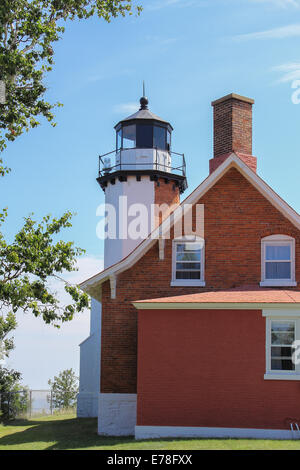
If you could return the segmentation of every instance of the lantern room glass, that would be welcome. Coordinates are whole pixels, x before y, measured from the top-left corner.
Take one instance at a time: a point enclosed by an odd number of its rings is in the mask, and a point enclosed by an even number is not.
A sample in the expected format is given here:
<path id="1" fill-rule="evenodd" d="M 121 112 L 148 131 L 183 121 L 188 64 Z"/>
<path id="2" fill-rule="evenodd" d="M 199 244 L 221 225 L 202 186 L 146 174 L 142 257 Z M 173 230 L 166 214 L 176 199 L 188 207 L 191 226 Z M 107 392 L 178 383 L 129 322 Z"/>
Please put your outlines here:
<path id="1" fill-rule="evenodd" d="M 171 145 L 171 131 L 164 127 L 152 124 L 138 123 L 139 124 L 124 125 L 116 131 L 116 144 L 117 150 L 121 149 L 142 148 L 151 148 L 170 151 Z"/>
<path id="2" fill-rule="evenodd" d="M 124 126 L 123 129 L 123 137 L 122 148 L 124 149 L 135 148 L 136 146 L 136 126 L 134 125 L 130 125 L 128 126 Z"/>

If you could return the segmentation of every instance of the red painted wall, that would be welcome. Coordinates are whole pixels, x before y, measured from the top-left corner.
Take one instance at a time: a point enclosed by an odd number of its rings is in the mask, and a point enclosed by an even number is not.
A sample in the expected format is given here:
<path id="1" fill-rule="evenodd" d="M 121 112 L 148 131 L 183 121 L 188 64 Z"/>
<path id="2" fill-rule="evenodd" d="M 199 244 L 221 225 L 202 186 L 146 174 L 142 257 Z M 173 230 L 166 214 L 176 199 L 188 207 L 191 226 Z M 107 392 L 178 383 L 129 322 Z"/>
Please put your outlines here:
<path id="1" fill-rule="evenodd" d="M 137 425 L 229 427 L 287 429 L 291 420 L 300 422 L 300 383 L 296 381 L 264 381 L 265 365 L 265 319 L 260 311 L 216 310 L 138 310 L 138 400 Z"/>

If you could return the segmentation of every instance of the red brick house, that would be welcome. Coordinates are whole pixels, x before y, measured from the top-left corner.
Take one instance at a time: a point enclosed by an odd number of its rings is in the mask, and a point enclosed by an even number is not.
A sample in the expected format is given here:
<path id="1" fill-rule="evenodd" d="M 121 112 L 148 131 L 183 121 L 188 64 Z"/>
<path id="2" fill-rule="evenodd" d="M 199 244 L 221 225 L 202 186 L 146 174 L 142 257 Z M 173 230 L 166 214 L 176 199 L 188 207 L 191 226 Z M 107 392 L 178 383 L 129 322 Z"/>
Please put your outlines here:
<path id="1" fill-rule="evenodd" d="M 210 174 L 181 204 L 192 206 L 193 228 L 197 222 L 198 213 L 196 207 L 200 204 L 204 212 L 202 237 L 186 234 L 182 238 L 174 237 L 175 213 L 156 221 L 160 223 L 158 238 L 148 237 L 135 243 L 134 249 L 127 248 L 115 263 L 108 262 L 105 270 L 83 283 L 81 287 L 99 302 L 95 308 L 95 315 L 101 320 L 100 363 L 101 373 L 98 400 L 98 433 L 112 435 L 135 434 L 136 438 L 180 436 L 290 438 L 300 438 L 300 370 L 295 347 L 300 335 L 300 216 L 256 174 L 256 159 L 252 154 L 252 100 L 232 93 L 212 103 L 214 111 L 214 157 L 209 161 Z M 186 187 L 185 176 L 155 169 L 148 173 L 137 168 L 128 170 L 126 176 L 111 171 L 98 179 L 106 194 L 115 187 L 114 176 L 121 184 L 129 184 L 130 178 L 142 187 L 149 180 L 154 184 L 154 202 L 179 204 L 179 195 Z M 141 105 L 141 111 L 128 120 L 137 126 L 149 119 L 155 126 L 160 119 Z M 163 237 L 168 223 L 171 228 L 169 238 Z M 137 121 L 143 111 L 142 122 Z"/>

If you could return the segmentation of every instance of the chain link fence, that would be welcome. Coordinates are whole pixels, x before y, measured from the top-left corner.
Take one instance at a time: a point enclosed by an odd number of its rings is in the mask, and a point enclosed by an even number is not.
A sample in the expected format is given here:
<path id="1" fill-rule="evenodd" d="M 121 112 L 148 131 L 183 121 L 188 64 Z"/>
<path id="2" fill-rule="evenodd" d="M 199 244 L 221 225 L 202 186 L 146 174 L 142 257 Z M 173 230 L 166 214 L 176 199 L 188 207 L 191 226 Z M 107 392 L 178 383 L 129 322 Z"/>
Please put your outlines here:
<path id="1" fill-rule="evenodd" d="M 30 390 L 26 389 L 24 390 L 9 392 L 0 392 L 0 417 L 5 419 L 22 418 L 28 418 L 32 417 L 52 415 L 60 410 L 54 406 L 54 402 L 52 392 L 51 390 Z"/>

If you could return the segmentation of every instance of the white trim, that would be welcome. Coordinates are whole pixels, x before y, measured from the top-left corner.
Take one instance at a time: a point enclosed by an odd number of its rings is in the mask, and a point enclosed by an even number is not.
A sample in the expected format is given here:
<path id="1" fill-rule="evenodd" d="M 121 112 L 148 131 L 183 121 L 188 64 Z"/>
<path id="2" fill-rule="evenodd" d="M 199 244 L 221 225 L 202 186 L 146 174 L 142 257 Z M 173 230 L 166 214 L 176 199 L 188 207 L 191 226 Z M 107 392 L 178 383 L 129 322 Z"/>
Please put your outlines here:
<path id="1" fill-rule="evenodd" d="M 300 381 L 300 374 L 277 374 L 269 372 L 264 375 L 264 380 L 283 380 L 296 381 Z"/>
<path id="2" fill-rule="evenodd" d="M 277 310 L 273 309 L 263 309 L 262 316 L 265 317 L 284 317 L 282 318 L 288 317 L 295 318 L 300 317 L 300 310 L 298 306 L 296 311 L 288 309 L 285 310 L 281 309 Z"/>
<path id="3" fill-rule="evenodd" d="M 288 305 L 291 310 L 295 309 L 299 310 L 300 306 L 300 303 L 275 303 L 232 303 L 210 302 L 212 303 L 196 302 L 187 303 L 183 302 L 144 302 L 133 302 L 133 304 L 137 309 L 154 310 L 160 309 L 188 310 L 186 309 L 194 310 L 217 309 L 228 310 L 259 310 L 271 308 L 274 309 L 286 309 Z"/>
<path id="4" fill-rule="evenodd" d="M 265 287 L 274 287 L 278 286 L 289 287 L 294 287 L 298 285 L 295 279 L 295 239 L 287 235 L 279 234 L 268 236 L 261 239 L 261 279 L 260 286 Z M 267 261 L 266 258 L 266 247 L 271 245 L 272 246 L 290 246 L 290 260 L 286 260 L 291 263 L 291 279 L 266 279 L 265 266 Z M 276 260 L 273 261 L 276 262 Z"/>
<path id="5" fill-rule="evenodd" d="M 197 280 L 186 280 L 182 279 L 184 280 L 172 280 L 170 284 L 171 287 L 186 286 L 194 286 L 205 287 L 206 284 L 205 281 Z"/>
<path id="6" fill-rule="evenodd" d="M 279 371 L 271 369 L 271 327 L 272 321 L 283 321 L 290 320 L 295 323 L 295 340 L 300 340 L 300 313 L 299 308 L 297 312 L 293 312 L 286 310 L 281 310 L 274 312 L 272 309 L 267 312 L 265 309 L 262 314 L 266 319 L 265 361 L 266 372 L 264 375 L 264 380 L 300 380 L 300 364 L 295 364 L 295 370 L 289 371 Z"/>
<path id="7" fill-rule="evenodd" d="M 278 429 L 267 429 L 245 428 L 197 427 L 165 426 L 135 426 L 135 439 L 142 439 L 165 438 L 172 437 L 177 438 L 224 438 L 267 439 L 295 439 L 300 438 L 297 434 L 290 430 Z"/>
<path id="8" fill-rule="evenodd" d="M 161 238 L 160 238 L 158 242 L 159 248 L 159 260 L 164 260 L 165 254 L 165 239 Z"/>
<path id="9" fill-rule="evenodd" d="M 235 168 L 275 207 L 288 219 L 291 221 L 296 228 L 300 229 L 300 215 L 293 209 L 270 188 L 261 178 L 244 163 L 236 154 L 232 153 L 223 163 L 200 184 L 181 204 L 182 207 L 185 204 L 194 204 L 231 168 Z M 102 283 L 107 280 L 112 273 L 122 272 L 126 270 L 134 264 L 156 243 L 158 238 L 169 232 L 170 227 L 176 222 L 176 214 L 171 213 L 155 231 L 124 259 L 116 264 L 81 283 L 80 286 L 83 290 L 89 292 L 95 284 Z"/>
<path id="10" fill-rule="evenodd" d="M 109 278 L 110 282 L 111 295 L 111 299 L 116 299 L 116 294 L 117 280 L 116 275 L 112 274 Z"/>
<path id="11" fill-rule="evenodd" d="M 296 281 L 280 280 L 266 280 L 268 281 L 264 281 L 260 282 L 260 286 L 263 287 L 295 287 L 297 286 L 297 282 Z"/>

